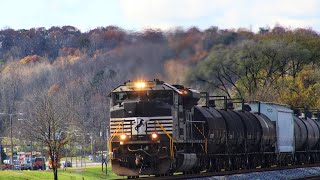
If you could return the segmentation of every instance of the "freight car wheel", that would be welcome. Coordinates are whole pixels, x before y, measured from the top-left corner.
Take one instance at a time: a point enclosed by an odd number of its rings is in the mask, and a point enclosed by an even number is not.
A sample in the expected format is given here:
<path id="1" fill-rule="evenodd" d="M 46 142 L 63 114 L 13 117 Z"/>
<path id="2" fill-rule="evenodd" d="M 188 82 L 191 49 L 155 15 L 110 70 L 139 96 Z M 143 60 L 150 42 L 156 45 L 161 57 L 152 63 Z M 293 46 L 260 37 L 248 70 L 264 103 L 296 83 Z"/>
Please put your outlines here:
<path id="1" fill-rule="evenodd" d="M 294 165 L 299 165 L 299 161 L 297 155 L 295 155 L 294 158 Z"/>
<path id="2" fill-rule="evenodd" d="M 240 170 L 238 169 L 242 168 L 242 160 L 241 156 L 237 157 L 236 156 L 235 165 L 235 170 Z"/>
<path id="3" fill-rule="evenodd" d="M 227 171 L 231 171 L 232 169 L 232 165 L 233 165 L 231 157 L 229 156 L 226 161 L 226 169 Z"/>
<path id="4" fill-rule="evenodd" d="M 244 162 L 245 168 L 245 169 L 249 169 L 250 167 L 250 161 L 248 155 L 246 155 L 245 160 L 245 164 Z"/>
<path id="5" fill-rule="evenodd" d="M 264 156 L 265 155 L 262 155 L 261 160 L 261 168 L 265 168 L 269 165 L 267 165 L 267 161 Z"/>
<path id="6" fill-rule="evenodd" d="M 265 165 L 263 166 L 267 167 L 271 167 L 272 163 L 272 161 L 271 157 L 270 157 L 267 155 L 265 155 L 264 158 Z"/>
<path id="7" fill-rule="evenodd" d="M 222 169 L 221 161 L 217 158 L 214 158 L 211 165 L 213 171 L 218 172 Z"/>

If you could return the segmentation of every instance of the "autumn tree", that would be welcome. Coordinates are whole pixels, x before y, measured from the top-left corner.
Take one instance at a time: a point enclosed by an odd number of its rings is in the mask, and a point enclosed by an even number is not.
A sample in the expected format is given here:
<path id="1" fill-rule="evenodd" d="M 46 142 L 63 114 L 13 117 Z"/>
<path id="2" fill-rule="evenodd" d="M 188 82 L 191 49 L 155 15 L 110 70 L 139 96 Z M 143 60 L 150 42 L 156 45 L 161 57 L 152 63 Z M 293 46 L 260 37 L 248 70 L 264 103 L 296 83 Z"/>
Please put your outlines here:
<path id="1" fill-rule="evenodd" d="M 287 76 L 280 80 L 275 88 L 278 93 L 276 101 L 297 107 L 316 108 L 320 108 L 320 102 L 319 98 L 320 92 L 320 74 L 319 70 L 313 71 L 310 66 L 308 66 L 298 73 L 295 79 L 291 76 Z"/>
<path id="2" fill-rule="evenodd" d="M 271 40 L 258 42 L 250 40 L 251 41 L 243 41 L 234 46 L 218 46 L 214 48 L 206 59 L 198 63 L 197 67 L 189 75 L 189 83 L 202 84 L 208 89 L 213 88 L 220 90 L 226 95 L 230 97 L 238 96 L 250 100 L 256 99 L 263 100 L 273 100 L 270 93 L 274 86 L 278 81 L 280 79 L 287 75 L 295 77 L 298 72 L 300 72 L 309 62 L 310 52 L 296 43 L 288 44 L 283 41 L 277 40 Z"/>

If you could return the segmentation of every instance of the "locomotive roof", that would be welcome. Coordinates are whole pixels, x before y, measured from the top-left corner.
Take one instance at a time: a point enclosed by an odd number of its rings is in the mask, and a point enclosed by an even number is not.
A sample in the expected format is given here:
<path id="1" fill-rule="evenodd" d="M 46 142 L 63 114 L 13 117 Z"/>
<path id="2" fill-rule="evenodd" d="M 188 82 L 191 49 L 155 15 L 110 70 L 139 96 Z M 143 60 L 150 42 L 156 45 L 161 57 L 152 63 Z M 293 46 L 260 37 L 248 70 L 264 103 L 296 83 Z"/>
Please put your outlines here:
<path id="1" fill-rule="evenodd" d="M 139 89 L 132 86 L 132 83 L 144 83 L 148 84 L 144 87 L 143 86 L 143 90 L 172 90 L 180 94 L 183 94 L 183 89 L 187 89 L 193 93 L 199 93 L 199 94 L 201 93 L 197 91 L 192 89 L 186 88 L 180 85 L 171 85 L 162 81 L 160 81 L 157 79 L 156 79 L 152 81 L 129 81 L 115 88 L 112 92 L 120 92 L 131 91 L 135 91 L 139 90 Z"/>
<path id="2" fill-rule="evenodd" d="M 166 83 L 162 83 L 164 84 L 158 84 L 153 87 L 148 87 L 142 88 L 145 90 L 172 90 L 172 88 L 171 87 L 166 85 Z M 136 91 L 136 89 L 128 87 L 126 84 L 122 84 L 124 85 L 121 85 L 114 89 L 112 92 L 116 92 L 131 91 Z"/>

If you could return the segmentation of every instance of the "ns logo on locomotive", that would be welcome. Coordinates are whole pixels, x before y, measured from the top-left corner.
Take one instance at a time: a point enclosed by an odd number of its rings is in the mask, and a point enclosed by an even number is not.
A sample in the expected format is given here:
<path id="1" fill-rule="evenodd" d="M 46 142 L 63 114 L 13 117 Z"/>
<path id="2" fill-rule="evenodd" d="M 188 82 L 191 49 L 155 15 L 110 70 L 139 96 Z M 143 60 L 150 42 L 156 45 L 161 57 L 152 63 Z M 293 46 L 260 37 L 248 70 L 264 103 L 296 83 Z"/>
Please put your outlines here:
<path id="1" fill-rule="evenodd" d="M 282 166 L 290 164 L 299 164 L 318 163 L 320 159 L 320 145 L 319 138 L 320 124 L 315 117 L 319 117 L 318 112 L 316 116 L 310 112 L 301 113 L 297 110 L 293 110 L 284 105 L 274 103 L 258 102 L 245 103 L 238 100 L 231 100 L 221 96 L 210 96 L 205 92 L 201 92 L 179 85 L 171 85 L 156 79 L 152 81 L 145 81 L 127 82 L 111 91 L 110 124 L 110 130 L 111 134 L 108 146 L 111 157 L 112 169 L 117 175 L 132 177 L 136 177 L 140 175 L 170 175 L 175 172 L 192 173 L 198 173 L 202 171 L 212 171 L 246 169 L 259 167 Z M 217 108 L 215 103 L 222 100 L 223 108 Z M 236 103 L 241 103 L 241 108 L 234 108 L 231 102 Z M 205 105 L 201 106 L 197 104 L 203 97 Z"/>

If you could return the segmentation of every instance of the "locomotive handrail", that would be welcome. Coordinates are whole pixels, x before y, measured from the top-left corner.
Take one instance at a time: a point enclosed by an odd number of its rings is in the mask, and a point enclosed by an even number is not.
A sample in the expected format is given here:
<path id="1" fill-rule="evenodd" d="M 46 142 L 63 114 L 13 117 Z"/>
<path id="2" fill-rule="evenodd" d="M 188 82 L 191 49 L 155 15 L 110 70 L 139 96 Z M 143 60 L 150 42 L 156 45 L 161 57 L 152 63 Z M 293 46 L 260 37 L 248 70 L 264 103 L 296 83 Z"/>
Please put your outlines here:
<path id="1" fill-rule="evenodd" d="M 195 123 L 194 125 L 199 132 L 203 137 L 205 140 L 205 154 L 207 154 L 208 150 L 208 139 L 207 138 L 201 131 L 197 126 Z"/>
<path id="2" fill-rule="evenodd" d="M 120 122 L 116 129 L 115 131 L 116 132 L 112 134 L 109 139 L 108 142 L 109 153 L 113 152 L 112 151 L 111 147 L 112 143 L 112 141 L 117 134 L 117 132 L 121 129 L 121 125 Z"/>
<path id="3" fill-rule="evenodd" d="M 157 123 L 165 134 L 167 135 L 170 140 L 170 154 L 172 160 L 174 157 L 174 143 L 173 139 L 170 135 L 165 129 L 159 122 L 158 120 L 156 121 Z"/>

